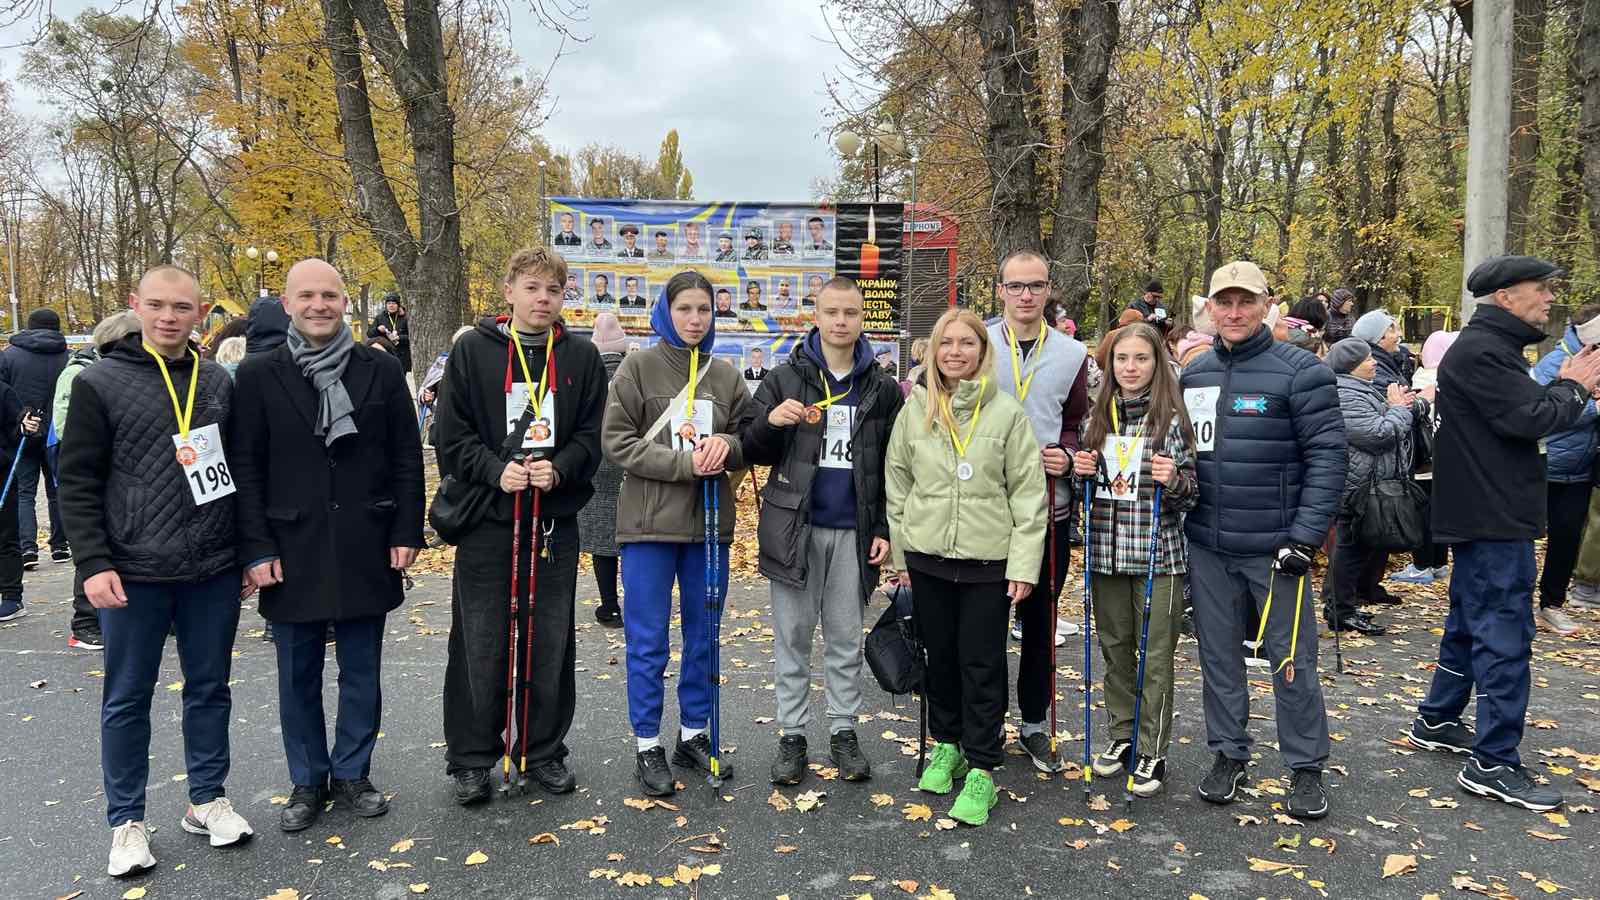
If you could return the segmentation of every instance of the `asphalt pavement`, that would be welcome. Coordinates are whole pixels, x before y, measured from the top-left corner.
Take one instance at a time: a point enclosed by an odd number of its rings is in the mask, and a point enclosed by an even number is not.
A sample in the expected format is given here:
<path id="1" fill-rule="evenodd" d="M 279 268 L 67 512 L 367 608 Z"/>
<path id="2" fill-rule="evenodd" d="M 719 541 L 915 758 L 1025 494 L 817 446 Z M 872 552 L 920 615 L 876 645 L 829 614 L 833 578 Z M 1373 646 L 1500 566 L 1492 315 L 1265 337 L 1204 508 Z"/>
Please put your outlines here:
<path id="1" fill-rule="evenodd" d="M 1600 893 L 1600 843 L 1593 808 L 1600 777 L 1600 616 L 1579 613 L 1585 632 L 1567 640 L 1539 634 L 1524 760 L 1564 790 L 1570 806 L 1560 814 L 1537 815 L 1468 796 L 1453 783 L 1459 762 L 1397 743 L 1428 680 L 1444 604 L 1442 588 L 1397 587 L 1407 605 L 1380 613 L 1397 632 L 1375 640 L 1345 640 L 1346 675 L 1334 676 L 1331 637 L 1322 638 L 1323 680 L 1334 737 L 1328 818 L 1302 825 L 1275 808 L 1288 784 L 1274 748 L 1270 685 L 1263 675 L 1252 680 L 1256 752 L 1248 797 L 1227 808 L 1200 802 L 1194 790 L 1212 760 L 1205 747 L 1196 646 L 1187 638 L 1179 645 L 1176 732 L 1168 791 L 1125 811 L 1119 782 L 1098 780 L 1086 805 L 1079 781 L 1041 777 L 1016 754 L 996 776 L 1002 797 L 987 826 L 974 829 L 941 820 L 952 799 L 920 795 L 914 788 L 916 706 L 869 685 L 859 733 L 875 772 L 869 783 L 843 784 L 827 767 L 820 675 L 814 681 L 813 778 L 775 792 L 765 776 L 775 749 L 766 582 L 744 575 L 731 588 L 722 649 L 724 745 L 735 776 L 719 790 L 689 776 L 672 804 L 643 808 L 627 719 L 621 634 L 593 623 L 593 579 L 579 579 L 579 713 L 569 741 L 580 790 L 562 798 L 535 792 L 470 810 L 455 806 L 443 767 L 441 696 L 449 619 L 447 557 L 431 550 L 418 566 L 417 586 L 389 620 L 384 662 L 384 720 L 371 777 L 394 801 L 387 817 L 363 821 L 337 810 L 297 836 L 278 832 L 276 817 L 289 788 L 278 726 L 275 657 L 248 602 L 236 642 L 230 796 L 257 831 L 247 846 L 217 850 L 177 827 L 186 802 L 180 731 L 180 671 L 170 647 L 155 695 L 149 813 L 158 868 L 142 878 L 118 882 L 103 874 L 108 846 L 99 764 L 100 653 L 68 650 L 70 569 L 47 562 L 28 577 L 28 616 L 0 627 L 0 869 L 5 897 L 165 898 L 648 897 L 810 898 L 871 897 L 1412 897 L 1428 895 L 1595 896 Z M 1080 641 L 1061 648 L 1060 713 L 1069 759 L 1081 753 Z M 330 652 L 327 699 L 332 720 L 335 665 Z M 670 690 L 663 733 L 677 721 Z M 1064 601 L 1064 614 L 1078 616 L 1076 597 Z"/>

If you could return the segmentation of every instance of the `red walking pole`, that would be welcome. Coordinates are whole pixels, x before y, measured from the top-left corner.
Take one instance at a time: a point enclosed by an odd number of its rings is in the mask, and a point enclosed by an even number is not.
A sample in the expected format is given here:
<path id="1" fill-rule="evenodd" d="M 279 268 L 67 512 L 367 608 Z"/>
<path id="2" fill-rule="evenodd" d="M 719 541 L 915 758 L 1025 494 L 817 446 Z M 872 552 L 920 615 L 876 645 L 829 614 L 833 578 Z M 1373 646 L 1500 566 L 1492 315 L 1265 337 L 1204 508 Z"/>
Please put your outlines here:
<path id="1" fill-rule="evenodd" d="M 508 624 L 506 705 L 503 741 L 504 746 L 502 794 L 509 792 L 511 776 L 511 730 L 513 722 L 513 702 L 515 694 L 516 659 L 516 636 L 518 613 L 518 553 L 520 546 L 521 505 L 522 493 L 518 492 L 514 497 L 513 538 L 512 542 Z"/>
<path id="2" fill-rule="evenodd" d="M 1046 598 L 1050 605 L 1050 617 L 1051 627 L 1049 633 L 1051 677 L 1050 682 L 1050 747 L 1052 765 L 1058 765 L 1057 733 L 1057 647 L 1056 634 L 1058 615 L 1056 590 L 1058 574 L 1055 509 L 1056 485 L 1055 478 L 1046 474 L 1048 507 L 1047 514 L 1047 534 L 1049 569 L 1049 580 Z M 1061 449 L 1059 444 L 1050 444 L 1049 448 Z"/>
<path id="3" fill-rule="evenodd" d="M 522 662 L 523 677 L 521 687 L 522 710 L 519 731 L 519 773 L 525 784 L 528 711 L 531 698 L 533 619 L 536 607 L 536 591 L 540 552 L 541 524 L 541 503 L 542 491 L 537 488 L 531 488 L 532 498 L 529 595 L 525 608 L 524 652 Z M 535 451 L 533 459 L 538 460 L 543 458 L 542 452 Z"/>

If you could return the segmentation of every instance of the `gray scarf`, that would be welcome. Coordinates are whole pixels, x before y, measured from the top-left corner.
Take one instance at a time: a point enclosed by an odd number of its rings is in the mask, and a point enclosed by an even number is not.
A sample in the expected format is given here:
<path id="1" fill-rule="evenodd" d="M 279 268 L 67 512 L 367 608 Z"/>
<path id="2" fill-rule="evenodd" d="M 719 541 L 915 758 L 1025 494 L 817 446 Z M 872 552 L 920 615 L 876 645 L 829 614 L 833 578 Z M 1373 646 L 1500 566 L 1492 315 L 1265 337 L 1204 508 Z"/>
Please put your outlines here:
<path id="1" fill-rule="evenodd" d="M 353 417 L 353 405 L 347 390 L 341 381 L 354 345 L 353 337 L 347 324 L 341 324 L 341 329 L 330 342 L 319 348 L 314 347 L 291 325 L 287 334 L 287 345 L 294 361 L 319 393 L 319 406 L 314 433 L 325 438 L 325 445 L 330 446 L 340 437 L 358 432 Z"/>

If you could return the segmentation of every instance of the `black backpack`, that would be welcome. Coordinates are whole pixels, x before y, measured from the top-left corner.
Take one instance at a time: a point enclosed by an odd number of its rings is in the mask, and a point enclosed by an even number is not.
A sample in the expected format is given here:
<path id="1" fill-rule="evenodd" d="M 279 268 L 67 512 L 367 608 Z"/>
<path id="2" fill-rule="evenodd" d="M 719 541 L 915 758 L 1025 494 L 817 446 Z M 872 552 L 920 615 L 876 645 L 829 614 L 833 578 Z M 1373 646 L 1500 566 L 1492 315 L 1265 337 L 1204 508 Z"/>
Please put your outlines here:
<path id="1" fill-rule="evenodd" d="M 865 639 L 864 656 L 875 678 L 883 689 L 892 694 L 906 694 L 921 690 L 925 671 L 925 659 L 923 649 L 916 632 L 911 588 L 898 584 L 888 595 L 890 602 Z"/>

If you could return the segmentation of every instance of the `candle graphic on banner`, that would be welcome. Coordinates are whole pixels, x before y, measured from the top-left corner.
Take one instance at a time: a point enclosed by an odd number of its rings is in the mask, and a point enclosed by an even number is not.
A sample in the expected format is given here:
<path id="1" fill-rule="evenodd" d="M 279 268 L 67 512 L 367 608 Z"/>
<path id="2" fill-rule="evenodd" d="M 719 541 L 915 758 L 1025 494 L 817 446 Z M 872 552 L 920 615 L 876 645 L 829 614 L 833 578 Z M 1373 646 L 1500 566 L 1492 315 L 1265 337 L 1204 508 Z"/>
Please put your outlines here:
<path id="1" fill-rule="evenodd" d="M 876 278 L 879 270 L 880 250 L 876 243 L 875 220 L 875 212 L 873 206 L 868 206 L 867 232 L 866 241 L 862 244 L 860 254 L 860 277 L 864 279 Z"/>

